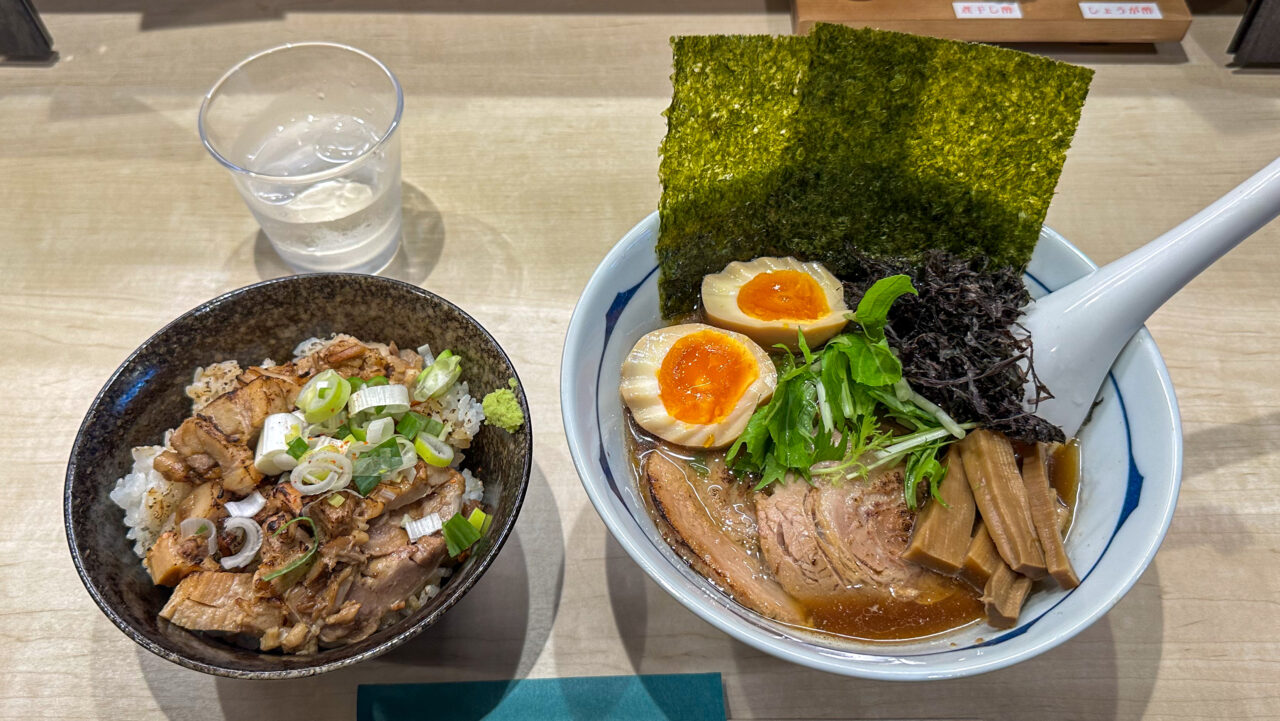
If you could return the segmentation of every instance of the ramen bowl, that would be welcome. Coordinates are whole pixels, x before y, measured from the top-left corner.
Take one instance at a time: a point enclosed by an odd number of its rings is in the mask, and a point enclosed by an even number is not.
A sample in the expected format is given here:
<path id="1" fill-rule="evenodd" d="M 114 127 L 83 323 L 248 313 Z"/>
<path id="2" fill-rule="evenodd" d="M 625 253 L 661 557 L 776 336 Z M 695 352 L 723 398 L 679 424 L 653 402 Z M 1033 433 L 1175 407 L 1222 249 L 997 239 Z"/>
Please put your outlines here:
<path id="1" fill-rule="evenodd" d="M 1036 587 L 1023 609 L 1016 628 L 999 630 L 981 621 L 929 638 L 903 642 L 861 642 L 782 625 L 738 604 L 681 560 L 663 539 L 646 510 L 624 443 L 626 416 L 618 390 L 622 361 L 640 336 L 665 324 L 659 314 L 656 243 L 659 223 L 655 212 L 630 230 L 600 263 L 582 294 L 568 327 L 561 370 L 561 396 L 563 419 L 574 464 L 591 502 L 618 543 L 657 584 L 699 617 L 738 640 L 781 659 L 832 673 L 882 680 L 924 680 L 968 676 L 998 669 L 1031 658 L 1072 638 L 1108 611 L 1137 581 L 1154 556 L 1171 521 L 1180 485 L 1182 444 L 1179 415 L 1168 371 L 1149 333 L 1144 328 L 1127 345 L 1108 375 L 1091 418 L 1079 435 L 1082 447 L 1081 480 L 1073 524 L 1066 540 L 1067 553 L 1082 582 L 1073 591 Z M 1096 266 L 1061 235 L 1044 227 L 1024 279 L 1033 297 L 1044 295 L 1092 271 Z"/>

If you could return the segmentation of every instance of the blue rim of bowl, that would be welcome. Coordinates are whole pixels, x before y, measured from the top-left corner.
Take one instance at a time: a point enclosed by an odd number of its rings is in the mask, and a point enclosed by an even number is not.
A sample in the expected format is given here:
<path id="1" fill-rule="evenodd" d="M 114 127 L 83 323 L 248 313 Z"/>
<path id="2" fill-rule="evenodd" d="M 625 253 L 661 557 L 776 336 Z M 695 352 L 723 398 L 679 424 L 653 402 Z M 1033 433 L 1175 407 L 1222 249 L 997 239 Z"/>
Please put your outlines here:
<path id="1" fill-rule="evenodd" d="M 882 680 L 902 681 L 965 677 L 995 670 L 1038 655 L 1064 642 L 1105 614 L 1129 591 L 1149 565 L 1169 528 L 1180 486 L 1182 466 L 1181 422 L 1169 372 L 1149 332 L 1144 328 L 1137 334 L 1150 344 L 1155 354 L 1155 369 L 1166 398 L 1173 423 L 1173 487 L 1169 503 L 1160 512 L 1160 529 L 1143 553 L 1141 562 L 1125 577 L 1118 590 L 1075 623 L 1057 629 L 1040 642 L 1002 657 L 954 670 L 916 672 L 912 666 L 892 666 L 884 661 L 894 655 L 844 652 L 844 660 L 870 661 L 878 666 L 844 665 L 832 657 L 814 658 L 766 642 L 764 629 L 736 627 L 687 598 L 624 537 L 614 530 L 614 513 L 587 478 L 595 471 L 590 464 L 595 462 L 616 496 L 620 492 L 607 461 L 598 403 L 592 403 L 600 447 L 591 455 L 579 444 L 576 432 L 578 420 L 571 411 L 577 389 L 569 375 L 569 364 L 562 364 L 561 391 L 562 418 L 575 467 L 593 505 L 617 541 L 646 573 L 684 606 L 724 632 L 764 652 L 812 668 L 845 675 Z M 1144 480 L 1134 459 L 1130 421 L 1117 379 L 1110 372 L 1107 377 L 1117 395 L 1126 434 L 1128 480 L 1120 517 L 1099 558 L 1081 578 L 1081 586 L 1103 558 L 1139 501 Z M 1038 616 L 996 637 L 964 648 L 903 655 L 898 658 L 912 659 L 951 654 L 970 649 L 993 647 L 1025 633 L 1073 594 L 1069 591 Z M 657 221 L 655 211 L 631 228 L 599 264 L 580 297 L 585 298 L 597 290 L 600 270 L 616 264 L 644 227 Z M 607 349 L 614 325 L 634 295 L 659 269 L 655 266 L 637 284 L 616 294 L 606 313 L 603 345 Z M 570 339 L 587 314 L 599 311 L 585 308 L 580 301 L 570 320 L 562 357 L 571 357 Z M 1097 265 L 1064 237 L 1046 226 L 1044 231 L 1087 266 L 1096 270 Z M 603 349 L 591 395 L 598 398 Z M 1024 276 L 1047 292 L 1049 286 L 1027 272 Z M 631 520 L 639 524 L 629 508 L 624 508 Z"/>
<path id="2" fill-rule="evenodd" d="M 527 399 L 515 368 L 506 352 L 488 330 L 465 311 L 449 300 L 415 285 L 394 279 L 357 273 L 308 273 L 275 278 L 228 291 L 187 311 L 147 338 L 114 371 L 96 395 L 78 429 L 67 464 L 63 502 L 64 528 L 70 554 L 81 582 L 101 611 L 123 632 L 138 644 L 158 656 L 183 667 L 213 675 L 232 678 L 260 680 L 301 678 L 326 673 L 374 658 L 399 646 L 418 635 L 432 625 L 473 587 L 498 555 L 513 530 L 525 497 L 532 468 L 532 428 Z M 498 531 L 488 552 L 476 560 L 476 572 L 459 585 L 447 585 L 444 591 L 450 594 L 436 610 L 378 645 L 358 654 L 317 665 L 297 668 L 260 671 L 248 671 L 195 661 L 160 646 L 138 632 L 110 608 L 86 573 L 77 546 L 72 520 L 72 484 L 77 472 L 76 455 L 85 432 L 108 390 L 144 350 L 160 336 L 191 317 L 208 311 L 237 296 L 278 284 L 288 284 L 320 277 L 337 280 L 347 278 L 386 283 L 442 303 L 471 323 L 490 340 L 517 380 L 517 393 L 525 412 L 526 449 L 524 466 L 521 472 L 522 481 L 515 497 L 511 515 Z"/>

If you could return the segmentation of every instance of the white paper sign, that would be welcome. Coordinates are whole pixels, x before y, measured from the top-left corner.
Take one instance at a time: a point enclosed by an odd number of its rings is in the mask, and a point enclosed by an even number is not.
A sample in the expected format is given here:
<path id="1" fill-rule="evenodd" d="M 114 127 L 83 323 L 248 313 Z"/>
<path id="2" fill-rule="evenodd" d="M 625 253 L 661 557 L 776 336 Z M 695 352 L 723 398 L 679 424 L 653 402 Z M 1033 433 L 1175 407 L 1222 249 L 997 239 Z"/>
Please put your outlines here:
<path id="1" fill-rule="evenodd" d="M 953 8 L 956 18 L 961 19 L 1018 19 L 1023 16 L 1018 2 L 953 2 Z"/>
<path id="2" fill-rule="evenodd" d="M 1080 2 L 1079 5 L 1082 15 L 1086 19 L 1161 19 L 1162 17 L 1158 4 L 1153 2 Z"/>

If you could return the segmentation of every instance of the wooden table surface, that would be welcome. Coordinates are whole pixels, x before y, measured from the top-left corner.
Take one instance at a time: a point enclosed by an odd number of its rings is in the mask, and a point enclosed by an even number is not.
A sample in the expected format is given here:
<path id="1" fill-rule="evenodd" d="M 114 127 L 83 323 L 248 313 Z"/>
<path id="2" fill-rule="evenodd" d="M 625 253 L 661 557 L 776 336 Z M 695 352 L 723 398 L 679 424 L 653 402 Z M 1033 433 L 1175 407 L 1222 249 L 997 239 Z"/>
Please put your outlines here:
<path id="1" fill-rule="evenodd" d="M 445 1 L 411 13 L 394 2 L 190 5 L 52 0 L 39 3 L 62 58 L 49 67 L 0 67 L 0 347 L 0 498 L 0 718 L 350 719 L 358 683 L 720 671 L 731 718 L 1280 718 L 1280 384 L 1277 380 L 1280 224 L 1264 230 L 1190 285 L 1149 323 L 1177 385 L 1187 443 L 1181 503 L 1161 552 L 1139 583 L 1107 616 L 1063 646 L 1013 668 L 965 680 L 903 686 L 843 678 L 791 666 L 731 640 L 669 598 L 624 555 L 591 508 L 570 462 L 559 416 L 558 371 L 564 332 L 578 293 L 611 244 L 658 202 L 657 152 L 670 90 L 668 35 L 689 33 L 790 31 L 786 8 L 736 0 L 663 1 L 596 13 L 567 0 L 527 15 L 517 2 L 489 1 L 475 12 Z M 490 329 L 511 355 L 527 384 L 536 432 L 534 477 L 514 536 L 485 578 L 438 626 L 381 659 L 315 679 L 266 683 L 225 680 L 182 669 L 136 646 L 100 613 L 80 584 L 67 554 L 61 508 L 64 467 L 79 422 L 100 385 L 135 346 L 176 315 L 222 292 L 287 272 L 266 245 L 224 171 L 200 146 L 194 122 L 201 95 L 226 68 L 257 49 L 304 38 L 348 42 L 378 55 L 399 75 L 408 96 L 402 129 L 408 258 L 390 271 L 461 304 Z M 1142 49 L 1056 48 L 1044 52 L 1095 67 L 1097 75 L 1048 220 L 1097 261 L 1109 261 L 1169 228 L 1280 154 L 1280 75 L 1229 69 L 1224 52 L 1238 17 L 1198 16 L 1183 44 Z"/>

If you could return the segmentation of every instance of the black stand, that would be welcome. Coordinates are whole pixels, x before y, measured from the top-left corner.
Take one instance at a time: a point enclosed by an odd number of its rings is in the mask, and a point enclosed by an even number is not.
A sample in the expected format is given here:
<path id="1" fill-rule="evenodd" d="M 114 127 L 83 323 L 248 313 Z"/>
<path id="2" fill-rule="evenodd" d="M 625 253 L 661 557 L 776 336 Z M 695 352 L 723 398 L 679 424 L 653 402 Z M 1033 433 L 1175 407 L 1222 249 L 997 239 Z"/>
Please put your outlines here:
<path id="1" fill-rule="evenodd" d="M 1280 0 L 1251 0 L 1228 50 L 1234 54 L 1235 64 L 1241 66 L 1280 66 Z"/>
<path id="2" fill-rule="evenodd" d="M 52 48 L 52 40 L 30 0 L 0 0 L 0 60 L 10 61 L 46 62 L 54 59 L 56 55 Z"/>

